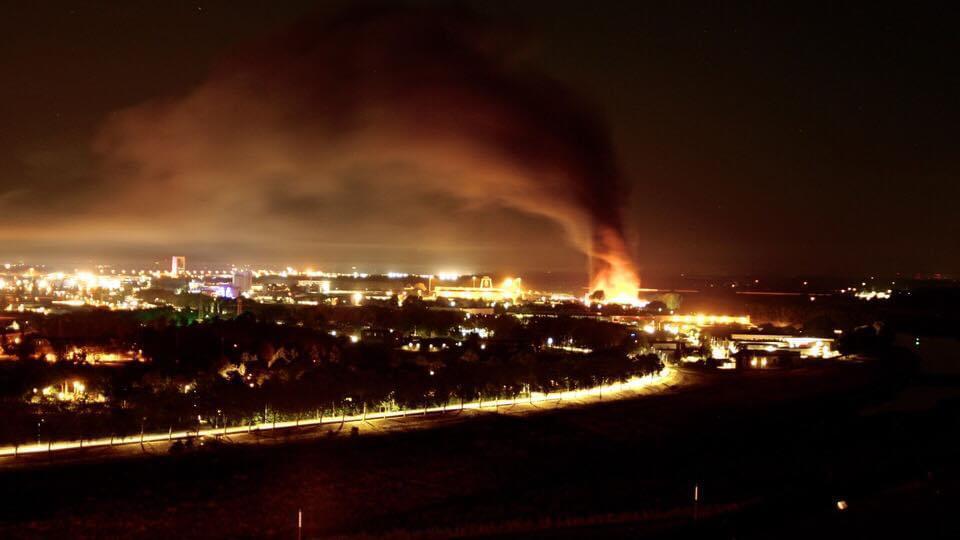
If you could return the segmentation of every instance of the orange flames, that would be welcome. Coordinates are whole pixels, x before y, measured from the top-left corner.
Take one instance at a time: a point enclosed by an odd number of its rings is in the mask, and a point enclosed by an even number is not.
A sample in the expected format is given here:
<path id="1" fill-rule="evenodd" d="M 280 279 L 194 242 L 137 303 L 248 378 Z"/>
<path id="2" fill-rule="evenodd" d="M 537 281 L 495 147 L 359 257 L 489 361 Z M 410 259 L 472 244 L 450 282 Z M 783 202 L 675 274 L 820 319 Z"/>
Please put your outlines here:
<path id="1" fill-rule="evenodd" d="M 630 256 L 622 236 L 618 231 L 608 228 L 598 229 L 595 235 L 593 247 L 590 292 L 587 300 L 599 300 L 604 303 L 611 303 L 637 305 L 642 303 L 638 297 L 638 290 L 640 286 L 640 278 Z M 602 291 L 602 299 L 598 293 Z"/>
<path id="2" fill-rule="evenodd" d="M 611 265 L 599 271 L 593 276 L 590 289 L 592 294 L 602 290 L 604 303 L 635 304 L 640 303 L 638 298 L 639 278 L 631 265 L 617 266 Z"/>

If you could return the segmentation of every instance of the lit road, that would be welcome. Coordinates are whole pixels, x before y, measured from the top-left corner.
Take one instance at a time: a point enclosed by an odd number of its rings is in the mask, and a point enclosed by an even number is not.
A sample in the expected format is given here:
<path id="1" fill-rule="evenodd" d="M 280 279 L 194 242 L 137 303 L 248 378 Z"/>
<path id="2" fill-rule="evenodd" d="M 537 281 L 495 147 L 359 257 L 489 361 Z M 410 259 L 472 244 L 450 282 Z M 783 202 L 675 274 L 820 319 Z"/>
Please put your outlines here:
<path id="1" fill-rule="evenodd" d="M 328 432 L 357 427 L 365 434 L 424 429 L 477 414 L 497 413 L 518 415 L 534 413 L 546 407 L 552 408 L 584 405 L 604 400 L 626 399 L 665 391 L 681 383 L 683 377 L 677 369 L 666 367 L 658 374 L 588 389 L 544 394 L 535 392 L 528 396 L 507 399 L 479 401 L 419 409 L 376 412 L 347 416 L 304 418 L 299 420 L 270 422 L 230 427 L 150 433 L 125 437 L 102 438 L 78 441 L 53 441 L 27 445 L 0 447 L 0 466 L 10 466 L 35 461 L 31 457 L 53 458 L 59 461 L 65 461 L 165 452 L 175 441 L 198 437 L 221 438 L 232 443 L 259 443 L 316 437 Z"/>

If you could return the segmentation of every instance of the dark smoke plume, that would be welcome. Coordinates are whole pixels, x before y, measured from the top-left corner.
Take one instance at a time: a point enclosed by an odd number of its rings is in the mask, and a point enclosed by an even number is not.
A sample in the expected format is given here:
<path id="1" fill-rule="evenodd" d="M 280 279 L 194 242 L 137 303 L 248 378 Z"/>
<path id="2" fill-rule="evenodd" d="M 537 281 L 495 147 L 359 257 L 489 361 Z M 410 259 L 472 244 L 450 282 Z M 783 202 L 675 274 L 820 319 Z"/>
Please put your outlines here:
<path id="1" fill-rule="evenodd" d="M 519 67 L 507 40 L 477 19 L 460 13 L 397 9 L 357 9 L 333 19 L 311 19 L 266 40 L 254 43 L 222 62 L 202 84 L 181 98 L 149 103 L 114 114 L 97 144 L 114 178 L 141 191 L 124 202 L 133 211 L 161 211 L 190 199 L 230 208 L 240 216 L 264 216 L 269 192 L 323 197 L 355 169 L 375 162 L 383 166 L 376 189 L 435 191 L 478 205 L 502 205 L 547 217 L 563 225 L 575 245 L 591 256 L 596 273 L 610 274 L 612 265 L 636 279 L 625 244 L 620 210 L 623 196 L 607 131 L 587 107 L 556 82 Z"/>

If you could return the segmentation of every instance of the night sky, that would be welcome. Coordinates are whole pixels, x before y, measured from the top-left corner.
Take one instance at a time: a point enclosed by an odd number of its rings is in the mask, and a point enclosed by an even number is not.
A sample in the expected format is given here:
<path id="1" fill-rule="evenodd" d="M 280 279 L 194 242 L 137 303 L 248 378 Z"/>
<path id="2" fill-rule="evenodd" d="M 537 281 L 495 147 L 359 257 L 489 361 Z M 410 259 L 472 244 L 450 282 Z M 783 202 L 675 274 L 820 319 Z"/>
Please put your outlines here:
<path id="1" fill-rule="evenodd" d="M 349 7 L 315 2 L 134 2 L 4 2 L 0 19 L 0 258 L 51 262 L 148 262 L 175 253 L 210 262 L 304 264 L 333 269 L 361 265 L 370 270 L 571 270 L 585 267 L 584 240 L 591 225 L 622 222 L 630 250 L 645 275 L 676 273 L 821 274 L 960 272 L 957 141 L 960 37 L 945 5 L 896 9 L 876 4 L 793 6 L 601 2 L 483 2 L 451 8 L 447 3 L 373 4 Z"/>

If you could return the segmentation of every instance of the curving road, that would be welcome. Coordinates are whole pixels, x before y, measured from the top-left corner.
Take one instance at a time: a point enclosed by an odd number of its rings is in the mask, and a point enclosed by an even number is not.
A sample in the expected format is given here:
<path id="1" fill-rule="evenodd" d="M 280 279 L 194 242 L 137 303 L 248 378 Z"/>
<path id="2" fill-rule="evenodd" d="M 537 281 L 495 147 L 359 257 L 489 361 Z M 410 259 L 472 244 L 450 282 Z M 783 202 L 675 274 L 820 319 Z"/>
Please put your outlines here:
<path id="1" fill-rule="evenodd" d="M 666 391 L 682 383 L 684 378 L 680 371 L 666 366 L 659 374 L 635 378 L 622 382 L 583 390 L 552 393 L 534 393 L 530 396 L 417 409 L 367 413 L 353 416 L 324 417 L 187 431 L 179 431 L 77 441 L 54 441 L 30 445 L 0 447 L 0 467 L 14 467 L 37 464 L 95 460 L 168 452 L 174 443 L 190 439 L 202 441 L 213 440 L 235 444 L 272 444 L 319 437 L 355 428 L 363 435 L 429 428 L 461 421 L 476 415 L 489 413 L 519 415 L 535 413 L 545 408 L 580 406 L 599 401 L 625 399 Z"/>

